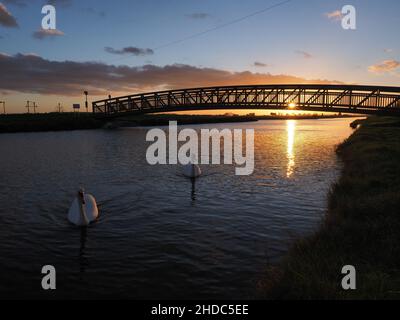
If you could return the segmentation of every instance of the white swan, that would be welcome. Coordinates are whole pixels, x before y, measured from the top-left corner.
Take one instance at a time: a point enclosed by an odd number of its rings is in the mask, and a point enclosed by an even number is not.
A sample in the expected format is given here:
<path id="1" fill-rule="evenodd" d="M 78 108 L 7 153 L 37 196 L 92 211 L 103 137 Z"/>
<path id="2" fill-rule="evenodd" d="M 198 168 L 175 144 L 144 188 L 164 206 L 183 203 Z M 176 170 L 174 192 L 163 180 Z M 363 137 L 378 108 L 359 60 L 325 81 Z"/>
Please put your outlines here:
<path id="1" fill-rule="evenodd" d="M 191 163 L 188 164 L 183 166 L 183 174 L 187 177 L 191 178 L 195 178 L 199 177 L 202 173 L 202 172 L 199 165 Z"/>
<path id="2" fill-rule="evenodd" d="M 88 226 L 92 222 L 97 219 L 98 215 L 98 210 L 95 198 L 89 194 L 85 194 L 84 189 L 80 188 L 77 196 L 74 200 L 69 210 L 68 215 L 68 220 L 72 223 L 78 226 Z"/>

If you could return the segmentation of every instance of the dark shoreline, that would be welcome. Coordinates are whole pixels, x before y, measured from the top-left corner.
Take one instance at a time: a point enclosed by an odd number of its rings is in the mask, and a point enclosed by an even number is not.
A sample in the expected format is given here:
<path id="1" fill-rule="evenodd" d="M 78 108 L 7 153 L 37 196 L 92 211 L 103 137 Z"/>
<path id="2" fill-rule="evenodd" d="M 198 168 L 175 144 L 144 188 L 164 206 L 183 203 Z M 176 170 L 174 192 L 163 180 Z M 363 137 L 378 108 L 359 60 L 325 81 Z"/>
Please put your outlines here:
<path id="1" fill-rule="evenodd" d="M 154 115 L 144 115 L 130 118 L 132 119 L 119 121 L 121 126 L 167 126 L 170 121 L 177 121 L 179 125 L 199 124 L 224 123 L 256 122 L 262 120 L 300 120 L 323 119 L 346 118 L 355 116 L 353 115 L 344 115 L 340 116 L 336 115 L 327 115 L 323 116 L 319 115 L 298 115 L 292 116 L 276 115 L 272 116 L 268 115 L 266 116 L 240 115 L 228 115 L 230 116 L 222 115 L 187 115 L 165 114 L 156 114 Z"/>
<path id="2" fill-rule="evenodd" d="M 328 119 L 354 117 L 353 115 L 317 115 L 319 114 L 287 116 L 279 114 L 263 116 L 249 115 L 189 115 L 167 114 L 147 114 L 111 120 L 99 119 L 94 118 L 91 113 L 44 113 L 42 114 L 20 114 L 0 115 L 0 133 L 37 132 L 62 131 L 96 129 L 104 128 L 109 129 L 120 127 L 151 126 L 165 126 L 169 124 L 169 121 L 177 121 L 179 125 L 200 124 L 253 122 L 261 120 L 295 120 L 318 119 Z"/>
<path id="3" fill-rule="evenodd" d="M 94 119 L 91 114 L 79 113 L 44 113 L 42 114 L 20 114 L 0 115 L 0 133 L 36 132 L 59 131 L 94 129 L 98 129 L 104 126 L 104 121 Z"/>
<path id="4" fill-rule="evenodd" d="M 371 117 L 363 121 L 357 120 L 356 125 L 361 127 L 337 148 L 337 153 L 343 164 L 340 179 L 332 186 L 328 199 L 327 215 L 319 230 L 312 236 L 297 240 L 280 265 L 269 268 L 258 286 L 260 297 L 266 299 L 400 299 L 400 218 L 399 214 L 400 202 L 400 118 L 380 117 Z M 344 276 L 341 272 L 344 265 L 353 265 L 356 269 L 357 289 L 345 291 L 340 285 Z"/>

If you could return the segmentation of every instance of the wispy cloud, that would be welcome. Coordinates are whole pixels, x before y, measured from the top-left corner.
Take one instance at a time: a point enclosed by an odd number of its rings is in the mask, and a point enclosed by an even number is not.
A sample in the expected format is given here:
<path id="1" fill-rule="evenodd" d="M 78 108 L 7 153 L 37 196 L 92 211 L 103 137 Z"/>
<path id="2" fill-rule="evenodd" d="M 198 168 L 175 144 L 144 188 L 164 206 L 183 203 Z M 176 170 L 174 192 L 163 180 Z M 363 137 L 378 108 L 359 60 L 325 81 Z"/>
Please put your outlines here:
<path id="1" fill-rule="evenodd" d="M 96 15 L 97 15 L 102 18 L 106 17 L 106 12 L 101 10 L 102 11 L 95 9 L 97 8 L 87 7 L 89 8 L 85 8 L 84 11 L 89 14 Z"/>
<path id="2" fill-rule="evenodd" d="M 385 48 L 384 51 L 386 53 L 392 53 L 393 51 L 393 49 L 389 48 Z"/>
<path id="3" fill-rule="evenodd" d="M 268 73 L 254 73 L 249 71 L 235 72 L 212 68 L 202 68 L 181 64 L 176 64 L 163 66 L 145 65 L 138 67 L 118 66 L 95 62 L 51 61 L 32 54 L 18 54 L 12 56 L 0 53 L 0 69 L 2 73 L 0 80 L 0 90 L 7 92 L 17 92 L 73 96 L 81 95 L 83 87 L 87 88 L 94 95 L 141 92 L 153 90 L 203 86 L 224 85 L 257 84 L 304 83 L 317 83 L 326 84 L 335 82 L 324 80 L 309 80 L 289 75 L 272 75 Z"/>
<path id="4" fill-rule="evenodd" d="M 266 67 L 269 65 L 262 62 L 257 61 L 255 62 L 254 62 L 253 66 L 258 67 Z"/>
<path id="5" fill-rule="evenodd" d="M 18 26 L 18 24 L 14 16 L 10 13 L 6 7 L 6 6 L 1 3 L 0 4 L 0 25 L 11 28 L 17 28 Z"/>
<path id="6" fill-rule="evenodd" d="M 71 6 L 73 2 L 72 0 L 41 0 L 42 5 L 47 4 L 49 4 L 58 7 L 63 7 L 63 8 Z M 25 7 L 29 4 L 27 3 L 34 2 L 31 0 L 2 0 L 2 2 L 8 5 L 12 5 L 20 7 Z M 35 1 L 39 2 L 38 0 Z"/>
<path id="7" fill-rule="evenodd" d="M 343 15 L 341 11 L 339 10 L 335 10 L 337 11 L 330 12 L 323 14 L 329 19 L 335 21 L 340 21 L 343 17 Z"/>
<path id="8" fill-rule="evenodd" d="M 400 68 L 400 61 L 394 60 L 386 60 L 382 62 L 374 65 L 369 66 L 368 69 L 369 72 L 381 74 L 382 73 L 389 73 L 394 71 Z"/>
<path id="9" fill-rule="evenodd" d="M 73 1 L 71 0 L 41 0 L 42 4 L 48 4 L 56 6 L 67 7 L 71 6 Z M 21 7 L 25 7 L 30 2 L 32 2 L 32 0 L 28 1 L 29 0 L 2 0 L 4 3 L 13 5 Z"/>
<path id="10" fill-rule="evenodd" d="M 295 53 L 302 56 L 302 57 L 306 59 L 310 59 L 313 58 L 313 55 L 305 51 L 300 50 L 296 50 Z"/>
<path id="11" fill-rule="evenodd" d="M 127 47 L 120 49 L 115 49 L 111 47 L 106 47 L 104 48 L 106 52 L 113 54 L 123 55 L 126 54 L 130 54 L 136 56 L 142 56 L 153 55 L 154 53 L 155 52 L 151 49 L 147 48 L 141 48 L 130 46 L 131 47 Z"/>
<path id="12" fill-rule="evenodd" d="M 36 39 L 42 40 L 46 38 L 50 38 L 54 37 L 63 36 L 65 35 L 62 31 L 55 29 L 56 30 L 52 29 L 47 30 L 45 29 L 41 29 L 35 32 L 34 32 L 32 36 Z"/>
<path id="13" fill-rule="evenodd" d="M 188 18 L 193 19 L 205 19 L 211 17 L 211 15 L 207 13 L 201 12 L 197 12 L 199 13 L 192 13 L 184 15 Z"/>
<path id="14" fill-rule="evenodd" d="M 48 0 L 47 3 L 52 5 L 57 6 L 67 7 L 72 5 L 72 0 Z"/>

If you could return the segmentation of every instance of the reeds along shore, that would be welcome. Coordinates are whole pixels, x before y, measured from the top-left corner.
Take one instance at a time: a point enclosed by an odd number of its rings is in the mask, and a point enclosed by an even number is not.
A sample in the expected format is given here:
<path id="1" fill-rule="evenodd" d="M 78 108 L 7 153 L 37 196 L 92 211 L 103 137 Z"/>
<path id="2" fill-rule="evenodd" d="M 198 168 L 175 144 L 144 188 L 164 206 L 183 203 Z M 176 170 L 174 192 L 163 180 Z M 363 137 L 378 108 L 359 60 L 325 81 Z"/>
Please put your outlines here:
<path id="1" fill-rule="evenodd" d="M 337 153 L 343 164 L 341 175 L 337 182 L 333 185 L 329 194 L 327 214 L 325 221 L 314 235 L 297 241 L 279 266 L 269 267 L 259 284 L 259 294 L 261 298 L 279 299 L 400 299 L 400 122 L 400 118 L 378 117 L 371 117 L 359 123 L 359 129 L 337 148 Z M 341 283 L 343 276 L 341 270 L 344 265 L 353 265 L 356 269 L 356 290 L 343 290 Z"/>

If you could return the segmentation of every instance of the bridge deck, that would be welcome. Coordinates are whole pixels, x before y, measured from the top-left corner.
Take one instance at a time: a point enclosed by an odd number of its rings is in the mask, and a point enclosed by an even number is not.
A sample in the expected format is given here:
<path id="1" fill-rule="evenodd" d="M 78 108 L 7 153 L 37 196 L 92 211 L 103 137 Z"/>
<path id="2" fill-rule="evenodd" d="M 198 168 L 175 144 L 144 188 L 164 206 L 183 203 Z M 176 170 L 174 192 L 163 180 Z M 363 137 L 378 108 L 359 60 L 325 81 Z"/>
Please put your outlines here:
<path id="1" fill-rule="evenodd" d="M 301 110 L 369 114 L 383 114 L 400 116 L 400 87 L 364 86 L 340 85 L 252 85 L 250 86 L 230 86 L 183 89 L 137 94 L 98 101 L 93 102 L 93 112 L 95 116 L 108 118 L 119 117 L 126 115 L 175 111 L 221 109 L 286 109 L 290 107 Z"/>

